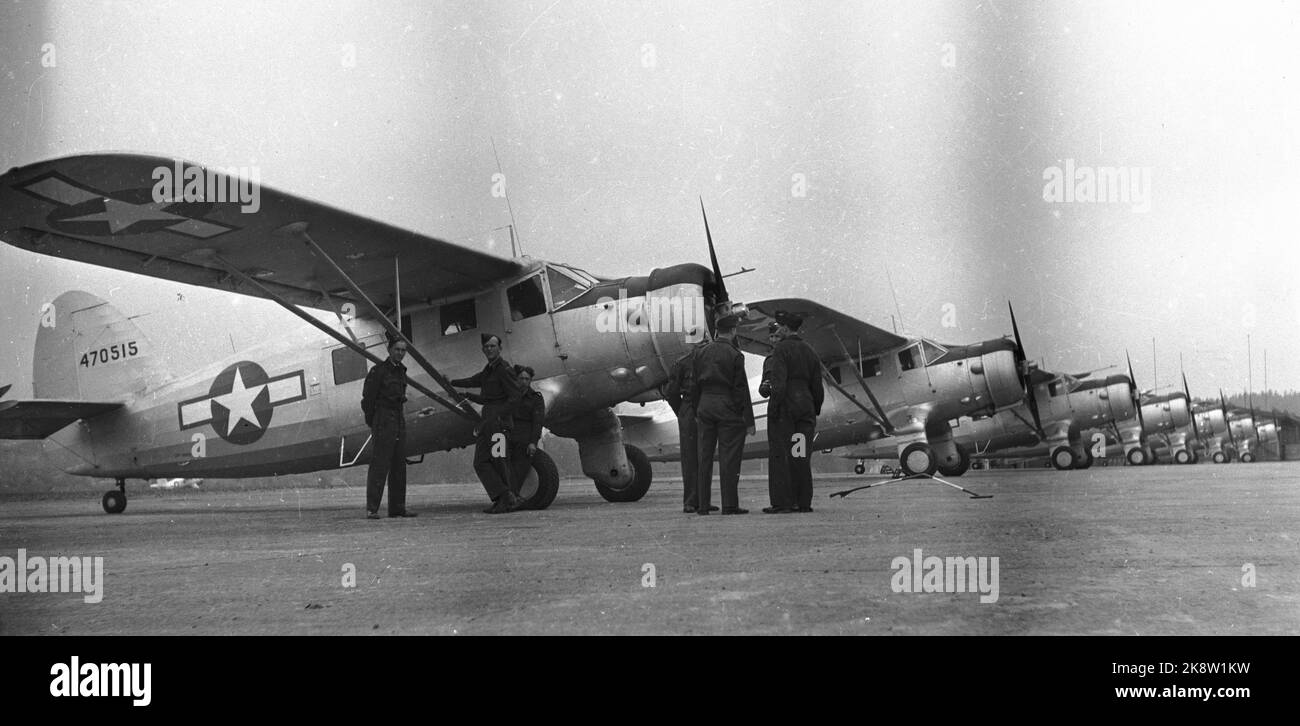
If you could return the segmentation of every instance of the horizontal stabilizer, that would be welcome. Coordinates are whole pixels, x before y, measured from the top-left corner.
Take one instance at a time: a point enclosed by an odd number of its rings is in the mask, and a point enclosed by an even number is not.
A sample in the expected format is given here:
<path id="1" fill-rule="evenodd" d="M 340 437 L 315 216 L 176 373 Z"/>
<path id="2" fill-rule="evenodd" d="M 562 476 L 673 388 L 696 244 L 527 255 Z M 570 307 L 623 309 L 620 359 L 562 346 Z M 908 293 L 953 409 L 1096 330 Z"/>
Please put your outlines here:
<path id="1" fill-rule="evenodd" d="M 69 400 L 15 400 L 0 402 L 0 439 L 43 439 L 77 420 L 88 419 L 121 407 L 122 402 L 92 402 Z"/>

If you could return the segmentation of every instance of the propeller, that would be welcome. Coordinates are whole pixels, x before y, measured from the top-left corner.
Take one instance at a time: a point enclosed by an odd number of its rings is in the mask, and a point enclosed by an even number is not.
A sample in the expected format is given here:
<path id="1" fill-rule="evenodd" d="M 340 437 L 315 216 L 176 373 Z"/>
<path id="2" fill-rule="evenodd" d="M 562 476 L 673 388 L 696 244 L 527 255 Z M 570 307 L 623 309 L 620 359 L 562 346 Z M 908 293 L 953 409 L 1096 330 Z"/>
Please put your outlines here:
<path id="1" fill-rule="evenodd" d="M 1142 413 L 1141 396 L 1137 389 L 1137 386 L 1129 353 L 1126 350 L 1126 358 L 1130 380 L 1133 384 L 1131 397 L 1139 423 L 1140 432 L 1139 437 L 1139 442 L 1144 444 L 1146 435 L 1144 418 Z"/>
<path id="2" fill-rule="evenodd" d="M 701 211 L 704 223 L 715 284 L 714 314 L 710 321 L 711 328 L 713 321 L 717 316 L 717 311 L 721 308 L 723 303 L 730 303 L 730 299 L 716 254 L 715 247 L 711 235 L 703 202 L 701 196 L 700 201 Z"/>
<path id="3" fill-rule="evenodd" d="M 12 385 L 13 384 L 8 384 L 0 388 L 0 397 L 2 397 L 8 392 Z"/>
<path id="4" fill-rule="evenodd" d="M 1027 357 L 1024 349 L 1011 302 L 1008 300 L 1008 305 L 1016 347 L 1015 352 L 1015 360 L 1026 402 L 1030 410 L 1036 432 L 1041 438 L 1046 438 L 1041 422 L 1038 405 L 1036 398 L 1035 389 L 1030 379 L 1030 371 L 1026 363 Z"/>
<path id="5" fill-rule="evenodd" d="M 1188 403 L 1188 408 L 1191 419 L 1194 436 L 1198 442 L 1201 440 L 1195 412 L 1192 407 L 1192 399 L 1184 370 L 1182 376 L 1184 387 L 1184 392 L 1187 397 Z"/>
<path id="6" fill-rule="evenodd" d="M 1223 413 L 1229 439 L 1234 451 L 1238 448 L 1235 439 L 1231 426 L 1231 422 L 1229 418 L 1229 411 L 1226 403 L 1226 399 L 1221 388 L 1220 392 L 1221 404 L 1221 409 Z"/>

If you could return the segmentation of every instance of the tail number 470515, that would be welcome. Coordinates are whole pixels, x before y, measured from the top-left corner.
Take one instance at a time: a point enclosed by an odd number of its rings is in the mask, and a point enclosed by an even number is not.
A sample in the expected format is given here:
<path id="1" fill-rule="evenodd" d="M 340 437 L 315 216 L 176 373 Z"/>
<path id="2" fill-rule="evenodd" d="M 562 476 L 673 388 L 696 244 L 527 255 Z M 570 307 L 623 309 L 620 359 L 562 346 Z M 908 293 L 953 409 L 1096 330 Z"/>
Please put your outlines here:
<path id="1" fill-rule="evenodd" d="M 81 355 L 80 366 L 85 367 L 91 367 L 136 356 L 140 353 L 136 341 L 129 341 L 95 349 L 89 350 Z"/>

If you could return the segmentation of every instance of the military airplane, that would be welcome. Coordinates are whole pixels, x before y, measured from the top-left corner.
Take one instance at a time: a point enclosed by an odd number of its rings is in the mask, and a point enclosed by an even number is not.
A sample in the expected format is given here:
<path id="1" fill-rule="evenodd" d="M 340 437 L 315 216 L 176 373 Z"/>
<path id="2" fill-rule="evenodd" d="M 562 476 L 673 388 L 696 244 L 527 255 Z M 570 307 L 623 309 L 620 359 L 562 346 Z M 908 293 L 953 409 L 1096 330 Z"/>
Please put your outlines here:
<path id="1" fill-rule="evenodd" d="M 799 333 L 822 360 L 826 396 L 818 423 L 814 448 L 823 449 L 881 439 L 908 474 L 962 471 L 969 465 L 969 452 L 958 444 L 950 422 L 964 415 L 988 415 L 1024 401 L 1029 372 L 1012 311 L 1016 342 L 1001 338 L 970 345 L 946 345 L 924 338 L 910 338 L 891 333 L 812 301 L 801 299 L 775 299 L 749 303 L 736 337 L 742 350 L 759 357 L 771 352 L 766 330 L 779 310 L 798 314 L 805 319 Z M 624 409 L 625 436 L 647 451 L 652 461 L 671 461 L 680 458 L 675 420 L 661 414 L 642 414 Z M 757 434 L 747 438 L 744 458 L 767 457 L 766 426 L 766 400 L 757 394 L 757 378 L 751 377 Z M 1028 402 L 1029 415 L 1038 422 L 1037 404 Z"/>
<path id="2" fill-rule="evenodd" d="M 262 186 L 255 206 L 220 193 L 246 182 L 216 170 L 169 158 L 109 153 L 65 157 L 12 169 L 0 177 L 0 239 L 37 253 L 274 301 L 324 334 L 298 341 L 272 340 L 194 371 L 167 371 L 135 323 L 101 299 L 79 290 L 61 295 L 41 309 L 34 361 L 34 398 L 0 402 L 0 437 L 45 439 L 77 457 L 71 474 L 116 479 L 117 488 L 103 495 L 103 509 L 113 514 L 126 508 L 125 480 L 180 477 L 239 478 L 333 469 L 367 463 L 372 446 L 358 402 L 369 364 L 382 361 L 385 334 L 406 339 L 413 360 L 406 450 L 410 457 L 472 444 L 480 413 L 449 382 L 483 367 L 479 333 L 498 333 L 506 359 L 536 368 L 535 384 L 546 400 L 546 426 L 553 434 L 577 440 L 583 470 L 607 501 L 638 501 L 650 486 L 652 473 L 644 452 L 625 443 L 611 406 L 660 386 L 673 362 L 712 325 L 715 305 L 730 306 L 709 234 L 711 269 L 689 262 L 623 278 L 597 277 L 575 266 L 527 258 L 508 259 L 435 239 Z M 559 473 L 543 451 L 535 457 L 525 492 L 528 507 L 545 508 L 556 496 Z M 328 325 L 303 308 L 332 311 L 337 319 Z"/>

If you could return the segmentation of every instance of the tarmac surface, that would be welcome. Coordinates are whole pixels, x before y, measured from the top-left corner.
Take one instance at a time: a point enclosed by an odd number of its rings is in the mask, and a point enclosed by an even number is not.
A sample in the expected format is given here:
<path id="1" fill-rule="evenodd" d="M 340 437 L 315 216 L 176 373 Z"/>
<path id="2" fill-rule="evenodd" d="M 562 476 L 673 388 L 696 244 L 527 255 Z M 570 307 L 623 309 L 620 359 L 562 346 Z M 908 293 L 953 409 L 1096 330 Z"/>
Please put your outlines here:
<path id="1" fill-rule="evenodd" d="M 418 518 L 365 520 L 362 488 L 277 489 L 249 491 L 148 491 L 128 484 L 129 506 L 123 515 L 104 514 L 96 489 L 76 498 L 0 501 L 0 557 L 103 556 L 102 602 L 88 604 L 79 592 L 0 592 L 0 634 L 248 634 L 682 634 L 1267 635 L 1300 633 L 1300 467 L 1291 462 L 1250 464 L 1095 468 L 1086 471 L 1022 470 L 972 471 L 954 482 L 994 498 L 977 500 L 936 482 L 894 482 L 833 500 L 828 494 L 882 478 L 848 476 L 818 477 L 813 514 L 764 515 L 766 480 L 743 478 L 740 498 L 750 515 L 701 517 L 681 513 L 681 480 L 658 479 L 642 502 L 605 503 L 588 480 L 567 479 L 547 511 L 485 515 L 486 497 L 477 483 L 411 486 L 407 499 Z M 998 558 L 996 602 L 983 602 L 975 582 L 955 592 L 903 592 L 895 558 L 911 559 L 918 548 L 924 557 Z"/>

